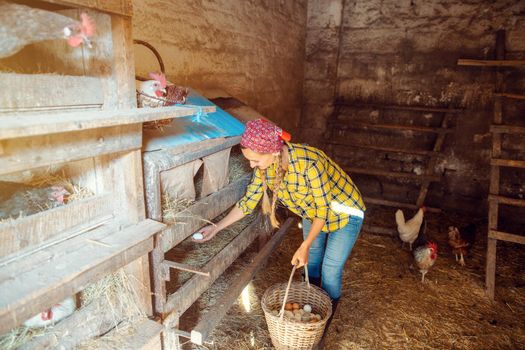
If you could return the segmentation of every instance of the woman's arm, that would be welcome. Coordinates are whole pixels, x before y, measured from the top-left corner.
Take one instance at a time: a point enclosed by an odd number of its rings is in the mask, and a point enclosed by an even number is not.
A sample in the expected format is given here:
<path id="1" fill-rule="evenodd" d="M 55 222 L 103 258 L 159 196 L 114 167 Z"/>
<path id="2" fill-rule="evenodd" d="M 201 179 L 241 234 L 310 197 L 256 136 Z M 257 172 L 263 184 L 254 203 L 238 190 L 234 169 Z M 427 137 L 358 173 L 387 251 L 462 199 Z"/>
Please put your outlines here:
<path id="1" fill-rule="evenodd" d="M 297 250 L 294 255 L 291 261 L 292 265 L 297 265 L 298 268 L 308 263 L 308 256 L 309 250 L 313 242 L 317 237 L 325 224 L 325 220 L 318 218 L 314 218 L 312 222 L 311 228 L 306 238 Z"/>
<path id="2" fill-rule="evenodd" d="M 229 213 L 222 219 L 214 225 L 209 225 L 205 227 L 198 231 L 204 236 L 201 240 L 193 239 L 194 242 L 205 242 L 213 238 L 218 232 L 241 219 L 246 215 L 242 211 L 236 204 Z"/>

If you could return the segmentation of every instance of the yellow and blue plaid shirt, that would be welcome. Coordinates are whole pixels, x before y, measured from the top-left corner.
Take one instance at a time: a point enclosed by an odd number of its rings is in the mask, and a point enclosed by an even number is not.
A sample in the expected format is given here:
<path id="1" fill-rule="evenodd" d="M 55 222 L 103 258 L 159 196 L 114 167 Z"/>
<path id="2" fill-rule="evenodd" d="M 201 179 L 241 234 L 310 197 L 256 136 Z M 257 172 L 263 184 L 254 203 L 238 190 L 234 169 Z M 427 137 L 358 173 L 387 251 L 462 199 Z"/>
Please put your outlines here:
<path id="1" fill-rule="evenodd" d="M 335 212 L 332 208 L 334 203 L 363 211 L 366 210 L 361 194 L 349 176 L 323 152 L 313 147 L 299 144 L 287 143 L 289 160 L 288 170 L 280 186 L 278 193 L 278 198 L 281 203 L 297 215 L 310 220 L 318 217 L 326 222 L 322 232 L 332 232 L 344 227 L 348 222 L 350 214 Z M 255 209 L 263 194 L 261 171 L 266 171 L 266 178 L 269 189 L 273 191 L 275 186 L 276 163 L 265 170 L 255 169 L 252 178 L 245 195 L 237 204 L 244 214 L 250 214 Z"/>

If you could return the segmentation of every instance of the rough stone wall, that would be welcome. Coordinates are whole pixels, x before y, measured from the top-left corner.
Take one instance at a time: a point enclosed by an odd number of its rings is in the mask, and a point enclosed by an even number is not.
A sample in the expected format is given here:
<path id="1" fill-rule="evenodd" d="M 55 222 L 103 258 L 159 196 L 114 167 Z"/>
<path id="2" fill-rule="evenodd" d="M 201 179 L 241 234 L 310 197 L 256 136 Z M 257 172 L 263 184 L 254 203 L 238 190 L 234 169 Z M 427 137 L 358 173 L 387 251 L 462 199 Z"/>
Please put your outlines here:
<path id="1" fill-rule="evenodd" d="M 381 104 L 441 106 L 451 106 L 466 110 L 451 121 L 455 131 L 446 138 L 443 155 L 436 164 L 436 171 L 446 174 L 442 182 L 431 186 L 427 203 L 455 209 L 475 208 L 483 210 L 488 190 L 490 149 L 491 143 L 489 128 L 492 118 L 492 105 L 495 74 L 491 68 L 461 67 L 456 64 L 458 58 L 490 59 L 494 57 L 495 33 L 498 29 L 506 29 L 507 58 L 525 58 L 525 2 L 510 0 L 487 1 L 483 0 L 310 0 L 308 6 L 304 98 L 302 117 L 303 141 L 323 146 L 340 161 L 353 166 L 381 168 L 396 171 L 419 172 L 427 158 L 419 156 L 391 155 L 341 146 L 329 147 L 324 143 L 337 137 L 356 142 L 361 140 L 400 147 L 414 147 L 417 143 L 422 147 L 431 147 L 434 139 L 430 135 L 404 134 L 390 140 L 395 133 L 351 130 L 343 131 L 327 126 L 334 110 L 333 102 L 338 97 L 356 104 Z M 441 116 L 434 113 L 422 113 L 380 112 L 377 108 L 355 108 L 341 109 L 341 118 L 350 124 L 354 121 L 439 126 Z M 413 201 L 418 192 L 416 187 L 408 191 L 401 181 L 391 181 L 379 177 L 357 176 L 365 193 L 389 197 L 401 201 Z M 523 170 L 506 170 L 503 189 L 519 198 L 525 196 Z M 524 124 L 525 103 L 513 101 L 505 104 L 506 123 Z M 525 93 L 525 70 L 508 70 L 505 90 Z M 522 138 L 504 141 L 515 157 L 524 156 L 525 142 Z"/>
<path id="2" fill-rule="evenodd" d="M 195 1 L 143 0 L 134 2 L 133 37 L 149 42 L 159 51 L 165 64 L 168 79 L 178 84 L 205 90 L 212 89 L 221 89 L 236 97 L 292 132 L 297 125 L 301 109 L 304 68 L 304 47 L 306 24 L 306 0 L 250 1 L 207 0 Z M 149 72 L 159 69 L 157 61 L 148 49 L 136 44 L 135 55 L 137 73 L 144 76 Z"/>

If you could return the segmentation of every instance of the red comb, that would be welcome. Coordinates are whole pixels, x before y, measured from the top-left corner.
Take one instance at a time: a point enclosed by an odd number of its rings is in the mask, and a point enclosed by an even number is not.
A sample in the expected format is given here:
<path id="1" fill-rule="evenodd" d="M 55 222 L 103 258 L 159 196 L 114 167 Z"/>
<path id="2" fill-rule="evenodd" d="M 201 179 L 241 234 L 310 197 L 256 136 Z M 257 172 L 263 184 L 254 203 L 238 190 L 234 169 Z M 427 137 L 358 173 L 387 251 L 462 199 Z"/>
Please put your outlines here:
<path id="1" fill-rule="evenodd" d="M 93 20 L 85 13 L 83 13 L 79 16 L 81 16 L 81 31 L 84 36 L 89 37 L 93 36 L 95 33 L 95 24 Z"/>
<path id="2" fill-rule="evenodd" d="M 159 74 L 155 73 L 149 73 L 149 75 L 151 78 L 160 82 L 162 88 L 166 88 L 167 84 L 166 78 L 164 74 L 162 73 Z"/>

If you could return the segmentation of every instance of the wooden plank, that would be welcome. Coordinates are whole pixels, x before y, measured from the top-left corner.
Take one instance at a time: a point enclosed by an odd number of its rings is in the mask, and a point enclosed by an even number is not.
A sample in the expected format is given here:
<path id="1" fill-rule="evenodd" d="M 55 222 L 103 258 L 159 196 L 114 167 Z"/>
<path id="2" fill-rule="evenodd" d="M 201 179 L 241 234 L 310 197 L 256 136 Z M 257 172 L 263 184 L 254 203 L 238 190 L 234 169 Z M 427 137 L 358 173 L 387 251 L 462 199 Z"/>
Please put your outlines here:
<path id="1" fill-rule="evenodd" d="M 156 108 L 137 108 L 113 110 L 69 112 L 67 113 L 62 112 L 48 115 L 44 118 L 39 114 L 14 114 L 12 113 L 1 116 L 2 122 L 0 125 L 0 139 L 7 139 L 67 132 L 141 123 L 149 121 L 190 116 L 197 113 L 197 108 L 193 107 L 173 106 L 168 107 Z M 206 106 L 201 109 L 207 113 L 215 112 L 215 106 Z"/>
<path id="2" fill-rule="evenodd" d="M 491 165 L 494 166 L 514 167 L 517 168 L 525 168 L 525 161 L 521 160 L 517 160 L 501 159 L 494 158 L 492 159 L 491 160 Z"/>
<path id="3" fill-rule="evenodd" d="M 525 244 L 525 236 L 514 234 L 509 233 L 495 230 L 489 230 L 489 238 L 503 241 L 521 244 Z"/>
<path id="4" fill-rule="evenodd" d="M 376 225 L 364 224 L 362 230 L 365 232 L 388 236 L 397 236 L 398 234 L 397 230 L 396 229 L 379 226 Z"/>
<path id="5" fill-rule="evenodd" d="M 197 274 L 208 277 L 210 276 L 210 273 L 201 269 L 193 267 L 189 265 L 176 262 L 167 260 L 164 260 L 162 264 L 168 268 L 172 268 Z"/>
<path id="6" fill-rule="evenodd" d="M 110 195 L 101 195 L 76 201 L 66 205 L 8 222 L 0 223 L 0 237 L 2 237 L 2 242 L 0 246 L 0 263 L 14 253 L 21 254 L 53 238 L 60 238 L 59 233 L 78 225 L 87 223 L 103 216 L 112 215 L 112 208 L 110 199 Z"/>
<path id="7" fill-rule="evenodd" d="M 398 172 L 385 170 L 373 169 L 360 168 L 354 167 L 342 167 L 346 172 L 351 173 L 370 175 L 390 177 L 400 178 L 417 179 L 423 180 L 424 179 L 428 179 L 432 181 L 439 182 L 441 177 L 437 175 L 429 175 L 421 174 L 423 175 L 418 175 L 414 173 Z"/>
<path id="8" fill-rule="evenodd" d="M 437 137 L 433 147 L 434 154 L 430 158 L 426 166 L 425 173 L 426 175 L 430 175 L 435 173 L 435 166 L 438 160 L 437 155 L 441 151 L 445 138 L 446 134 L 440 133 Z M 425 178 L 422 183 L 418 197 L 415 204 L 419 207 L 423 205 L 431 182 Z M 441 128 L 448 128 L 449 114 L 444 114 L 442 118 L 441 124 Z"/>
<path id="9" fill-rule="evenodd" d="M 489 238 L 487 242 L 487 250 L 485 283 L 486 293 L 490 300 L 494 300 L 495 286 L 496 262 L 497 240 Z"/>
<path id="10" fill-rule="evenodd" d="M 0 175 L 56 164 L 74 161 L 87 158 L 141 148 L 141 137 L 137 132 L 137 125 L 125 125 L 108 128 L 83 131 L 73 131 L 66 133 L 51 135 L 42 135 L 9 139 L 2 141 L 4 148 L 4 153 L 0 158 Z"/>
<path id="11" fill-rule="evenodd" d="M 89 108 L 101 108 L 104 102 L 103 91 L 101 79 L 95 77 L 81 76 L 72 76 L 48 74 L 27 74 L 5 73 L 0 73 L 0 90 L 2 93 L 0 96 L 0 113 L 5 113 L 17 111 L 35 111 L 50 108 L 70 108 L 74 107 Z M 44 119 L 49 116 L 41 115 L 37 119 Z"/>
<path id="12" fill-rule="evenodd" d="M 225 138 L 207 140 L 179 147 L 163 150 L 148 152 L 143 153 L 144 173 L 144 179 L 147 213 L 148 217 L 158 221 L 162 221 L 161 196 L 160 172 L 165 171 L 231 147 L 240 143 L 240 137 Z"/>
<path id="13" fill-rule="evenodd" d="M 458 59 L 457 64 L 461 66 L 471 66 L 494 67 L 520 67 L 525 66 L 525 60 L 507 60 L 503 59 L 489 60 L 467 59 Z"/>
<path id="14" fill-rule="evenodd" d="M 490 132 L 496 134 L 506 133 L 513 134 L 525 134 L 525 127 L 518 126 L 504 125 L 491 125 L 490 128 Z"/>
<path id="15" fill-rule="evenodd" d="M 434 151 L 421 150 L 409 149 L 405 149 L 393 147 L 385 147 L 373 145 L 366 145 L 353 143 L 349 142 L 350 143 L 335 141 L 327 141 L 326 144 L 331 145 L 338 145 L 350 147 L 355 148 L 361 148 L 379 151 L 389 152 L 394 153 L 398 153 L 411 154 L 418 155 L 429 156 L 435 153 Z"/>
<path id="16" fill-rule="evenodd" d="M 168 226 L 161 234 L 161 245 L 164 252 L 166 252 L 181 242 L 200 228 L 208 224 L 207 220 L 211 220 L 219 215 L 235 204 L 245 193 L 247 184 L 249 183 L 249 178 L 246 177 L 236 182 L 231 184 L 217 192 L 207 197 L 200 200 L 179 214 L 175 215 L 176 222 Z"/>
<path id="17" fill-rule="evenodd" d="M 495 195 L 489 194 L 489 201 L 494 201 L 498 203 L 503 204 L 515 206 L 521 206 L 521 207 L 525 206 L 525 199 L 521 199 L 513 198 L 497 195 Z"/>
<path id="18" fill-rule="evenodd" d="M 394 110 L 401 110 L 423 112 L 427 112 L 448 113 L 452 114 L 459 113 L 463 113 L 464 109 L 450 108 L 427 106 L 411 106 L 393 105 L 371 104 L 354 103 L 350 102 L 340 101 L 336 101 L 335 105 L 338 106 L 352 107 L 361 108 L 371 109 Z"/>
<path id="19" fill-rule="evenodd" d="M 47 2 L 59 4 L 67 6 L 82 7 L 88 8 L 120 15 L 131 17 L 133 13 L 132 2 L 131 0 L 43 0 Z"/>
<path id="20" fill-rule="evenodd" d="M 216 327 L 246 286 L 253 278 L 258 271 L 263 268 L 272 252 L 277 248 L 284 238 L 287 232 L 294 220 L 293 218 L 288 218 L 279 230 L 257 255 L 247 268 L 233 281 L 231 286 L 227 289 L 215 304 L 201 319 L 201 320 L 191 332 L 191 341 L 196 344 L 203 345 L 215 327 Z"/>
<path id="21" fill-rule="evenodd" d="M 207 263 L 204 269 L 210 272 L 210 277 L 195 275 L 191 278 L 181 287 L 174 293 L 169 296 L 163 311 L 172 313 L 179 317 L 195 302 L 204 291 L 210 287 L 213 283 L 238 257 L 254 240 L 259 235 L 260 227 L 260 218 L 258 218 L 233 239 L 229 244 Z"/>
<path id="22" fill-rule="evenodd" d="M 113 80 L 117 96 L 117 108 L 122 109 L 133 108 L 137 107 L 135 84 L 134 57 L 131 19 L 120 16 L 112 16 L 111 28 L 113 47 L 113 66 L 111 79 Z"/>
<path id="23" fill-rule="evenodd" d="M 399 208 L 404 208 L 418 210 L 420 207 L 414 204 L 394 201 L 387 200 L 383 199 L 367 197 L 363 197 L 366 205 L 370 204 L 381 205 Z M 426 207 L 425 207 L 427 211 L 435 213 L 441 213 L 441 208 Z"/>
<path id="24" fill-rule="evenodd" d="M 119 349 L 134 350 L 160 350 L 160 335 L 164 328 L 162 325 L 154 321 L 147 319 L 143 319 L 129 326 L 131 329 L 125 329 L 119 332 L 119 328 L 115 328 L 106 335 L 100 337 L 98 342 L 91 345 L 99 349 L 106 349 L 110 343 L 111 347 L 118 346 Z M 110 337 L 110 342 L 105 341 L 104 337 Z"/>
<path id="25" fill-rule="evenodd" d="M 40 312 L 48 307 L 81 290 L 89 283 L 107 274 L 112 272 L 147 253 L 153 248 L 151 236 L 163 228 L 163 224 L 150 220 L 145 220 L 137 225 L 133 225 L 121 230 L 114 226 L 103 227 L 74 238 L 61 244 L 49 248 L 46 252 L 49 258 L 39 263 L 33 262 L 30 268 L 19 269 L 19 265 L 26 265 L 24 261 L 12 263 L 0 270 L 0 288 L 3 292 L 0 296 L 0 334 L 17 326 L 30 317 Z M 77 249 L 71 250 L 72 245 Z M 89 242 L 98 242 L 90 245 Z M 35 283 L 26 283 L 31 280 Z"/>
<path id="26" fill-rule="evenodd" d="M 426 132 L 442 134 L 443 133 L 449 133 L 454 130 L 434 127 L 430 127 L 409 125 L 380 124 L 367 123 L 357 122 L 352 122 L 346 123 L 338 121 L 328 123 L 333 127 L 336 127 L 345 130 L 351 128 L 360 128 L 365 130 L 372 129 L 384 129 L 400 131 L 402 132 L 407 131 Z"/>
<path id="27" fill-rule="evenodd" d="M 511 99 L 525 100 L 525 95 L 521 94 L 509 93 L 495 93 L 496 96 L 502 97 L 506 98 Z"/>

